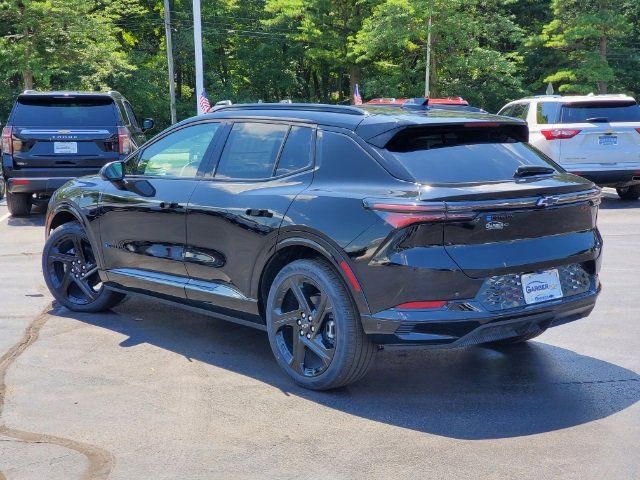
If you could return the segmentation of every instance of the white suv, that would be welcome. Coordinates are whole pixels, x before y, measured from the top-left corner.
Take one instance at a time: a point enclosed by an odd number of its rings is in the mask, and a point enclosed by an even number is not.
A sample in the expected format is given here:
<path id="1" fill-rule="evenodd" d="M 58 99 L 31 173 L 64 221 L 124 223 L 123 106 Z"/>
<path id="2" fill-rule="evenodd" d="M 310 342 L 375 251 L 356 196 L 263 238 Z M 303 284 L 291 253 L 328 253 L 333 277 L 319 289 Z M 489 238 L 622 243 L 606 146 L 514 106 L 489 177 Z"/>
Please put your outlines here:
<path id="1" fill-rule="evenodd" d="M 524 119 L 528 124 L 530 133 L 529 142 L 570 172 L 588 178 L 598 185 L 615 187 L 620 197 L 626 200 L 637 200 L 640 196 L 640 107 L 634 98 L 624 95 L 598 95 L 576 96 L 543 95 L 522 99 L 506 104 L 497 114 Z"/>

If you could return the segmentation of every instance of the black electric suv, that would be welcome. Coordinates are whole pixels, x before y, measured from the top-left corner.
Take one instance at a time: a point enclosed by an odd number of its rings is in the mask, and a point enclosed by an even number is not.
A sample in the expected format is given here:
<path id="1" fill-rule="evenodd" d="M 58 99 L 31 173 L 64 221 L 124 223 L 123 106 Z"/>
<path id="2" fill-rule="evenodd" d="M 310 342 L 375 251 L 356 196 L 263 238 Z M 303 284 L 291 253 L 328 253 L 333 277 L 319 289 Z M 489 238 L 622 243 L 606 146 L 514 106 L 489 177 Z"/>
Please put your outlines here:
<path id="1" fill-rule="evenodd" d="M 164 131 L 124 161 L 105 165 L 99 175 L 72 180 L 53 194 L 47 214 L 43 269 L 47 285 L 58 302 L 74 311 L 97 312 L 116 305 L 127 294 L 141 294 L 267 331 L 276 362 L 298 383 L 311 389 L 327 389 L 351 383 L 365 374 L 378 345 L 397 344 L 442 348 L 526 341 L 552 327 L 584 317 L 592 311 L 600 288 L 598 277 L 602 242 L 596 223 L 601 191 L 588 180 L 567 173 L 528 144 L 528 126 L 519 120 L 484 114 L 439 111 L 411 112 L 400 110 L 305 104 L 258 104 L 219 107 L 212 113 L 186 120 Z"/>
<path id="2" fill-rule="evenodd" d="M 145 131 L 153 127 L 153 119 L 145 119 L 140 126 L 129 102 L 119 92 L 46 92 L 26 91 L 17 98 L 2 134 L 2 170 L 6 183 L 7 204 L 10 213 L 17 216 L 29 214 L 33 201 L 46 200 L 58 188 L 71 178 L 96 173 L 104 165 L 112 161 L 122 159 L 145 141 Z"/>

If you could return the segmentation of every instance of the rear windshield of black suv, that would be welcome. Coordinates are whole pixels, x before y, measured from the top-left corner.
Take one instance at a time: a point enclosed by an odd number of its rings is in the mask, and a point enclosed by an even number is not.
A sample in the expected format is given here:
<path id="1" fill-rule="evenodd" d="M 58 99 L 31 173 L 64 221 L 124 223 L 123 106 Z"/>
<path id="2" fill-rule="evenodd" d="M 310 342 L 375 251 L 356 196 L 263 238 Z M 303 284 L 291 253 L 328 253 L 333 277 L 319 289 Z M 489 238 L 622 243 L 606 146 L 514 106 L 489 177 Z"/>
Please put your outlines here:
<path id="1" fill-rule="evenodd" d="M 521 130 L 503 126 L 493 127 L 467 127 L 460 126 L 435 127 L 407 129 L 396 136 L 385 148 L 385 155 L 390 155 L 403 166 L 417 182 L 433 184 L 498 182 L 514 179 L 519 166 L 529 166 L 550 167 L 557 171 L 557 166 L 536 149 L 524 141 Z"/>
<path id="2" fill-rule="evenodd" d="M 103 126 L 117 126 L 117 116 L 113 100 L 108 97 L 84 98 L 44 97 L 35 97 L 33 98 L 19 98 L 12 115 L 11 122 L 14 126 L 27 127 L 55 127 L 59 128 Z"/>

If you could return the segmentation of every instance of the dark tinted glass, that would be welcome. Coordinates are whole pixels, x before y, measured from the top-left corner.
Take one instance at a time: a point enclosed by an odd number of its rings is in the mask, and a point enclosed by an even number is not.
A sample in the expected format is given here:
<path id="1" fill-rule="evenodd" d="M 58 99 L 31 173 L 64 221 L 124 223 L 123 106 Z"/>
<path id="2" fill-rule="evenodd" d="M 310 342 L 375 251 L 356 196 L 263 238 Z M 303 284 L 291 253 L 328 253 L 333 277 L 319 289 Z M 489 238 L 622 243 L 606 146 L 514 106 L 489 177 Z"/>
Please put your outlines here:
<path id="1" fill-rule="evenodd" d="M 276 176 L 282 175 L 302 169 L 310 165 L 312 160 L 312 152 L 313 130 L 307 127 L 295 127 L 294 125 L 291 129 L 287 138 L 280 157 L 276 171 Z"/>
<path id="2" fill-rule="evenodd" d="M 536 116 L 538 124 L 552 124 L 558 122 L 558 114 L 560 106 L 560 103 L 556 102 L 539 102 L 537 106 Z"/>
<path id="3" fill-rule="evenodd" d="M 562 106 L 561 115 L 561 123 L 577 123 L 588 122 L 592 120 L 614 122 L 636 122 L 640 121 L 640 107 L 634 103 L 624 102 L 617 103 L 609 102 L 604 102 L 600 103 L 594 102 L 584 102 L 586 103 L 566 104 Z"/>
<path id="4" fill-rule="evenodd" d="M 512 116 L 513 112 L 513 106 L 509 106 L 502 109 L 498 112 L 499 115 L 508 116 Z"/>
<path id="5" fill-rule="evenodd" d="M 12 118 L 12 123 L 17 126 L 50 127 L 56 127 L 60 128 L 72 127 L 113 126 L 117 125 L 117 116 L 115 106 L 110 98 L 83 99 L 75 98 L 26 98 L 18 100 Z"/>
<path id="6" fill-rule="evenodd" d="M 279 152 L 283 140 L 289 128 L 288 125 L 281 125 L 254 123 L 235 123 L 227 140 L 218 165 L 215 176 L 221 178 L 252 179 L 267 178 L 272 176 L 276 158 Z"/>
<path id="7" fill-rule="evenodd" d="M 136 115 L 135 114 L 132 107 L 131 106 L 128 102 L 124 102 L 124 106 L 128 117 L 131 124 L 132 125 L 136 127 L 140 127 L 139 126 Z"/>
<path id="8" fill-rule="evenodd" d="M 395 138 L 387 149 L 394 158 L 403 164 L 416 181 L 428 183 L 466 183 L 500 181 L 512 179 L 518 167 L 524 165 L 553 166 L 534 148 L 522 141 L 522 130 L 510 131 L 510 127 L 483 127 L 479 128 L 451 127 L 424 129 L 415 133 L 408 132 Z"/>

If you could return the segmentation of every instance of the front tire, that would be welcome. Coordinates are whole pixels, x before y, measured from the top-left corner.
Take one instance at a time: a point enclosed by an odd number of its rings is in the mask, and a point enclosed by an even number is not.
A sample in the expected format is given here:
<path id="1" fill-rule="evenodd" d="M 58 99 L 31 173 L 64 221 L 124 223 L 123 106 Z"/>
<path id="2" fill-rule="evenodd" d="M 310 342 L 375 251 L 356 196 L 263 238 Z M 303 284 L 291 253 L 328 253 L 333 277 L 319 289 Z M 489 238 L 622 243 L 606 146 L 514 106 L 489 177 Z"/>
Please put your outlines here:
<path id="1" fill-rule="evenodd" d="M 7 204 L 9 212 L 12 216 L 25 216 L 29 214 L 31 210 L 32 202 L 32 195 L 27 193 L 15 193 L 7 192 Z"/>
<path id="2" fill-rule="evenodd" d="M 327 390 L 343 386 L 356 381 L 364 376 L 372 363 L 375 347 L 365 335 L 352 299 L 344 283 L 332 266 L 323 260 L 297 260 L 284 267 L 275 278 L 269 292 L 266 309 L 267 328 L 271 347 L 278 364 L 298 385 L 315 390 Z"/>
<path id="3" fill-rule="evenodd" d="M 634 201 L 640 199 L 640 185 L 634 185 L 626 187 L 616 188 L 617 193 L 622 200 L 630 201 Z"/>
<path id="4" fill-rule="evenodd" d="M 103 285 L 98 272 L 98 267 L 93 249 L 86 233 L 81 225 L 76 222 L 70 222 L 55 229 L 46 242 L 43 250 L 42 263 L 42 268 L 47 286 L 54 297 L 61 305 L 73 311 L 84 312 L 100 312 L 111 308 L 121 301 L 125 295 L 108 290 Z"/>

